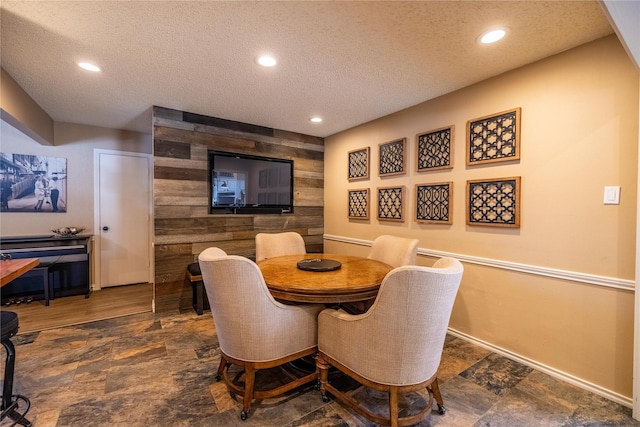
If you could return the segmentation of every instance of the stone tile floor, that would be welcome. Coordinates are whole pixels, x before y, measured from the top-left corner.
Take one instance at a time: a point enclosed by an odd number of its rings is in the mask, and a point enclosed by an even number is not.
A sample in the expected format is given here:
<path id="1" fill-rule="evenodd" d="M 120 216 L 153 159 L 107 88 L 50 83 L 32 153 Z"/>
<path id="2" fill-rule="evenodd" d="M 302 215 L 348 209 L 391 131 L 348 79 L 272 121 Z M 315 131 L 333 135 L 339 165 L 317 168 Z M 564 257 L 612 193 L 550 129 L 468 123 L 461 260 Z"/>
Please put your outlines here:
<path id="1" fill-rule="evenodd" d="M 147 313 L 18 335 L 12 339 L 16 345 L 17 359 L 15 392 L 29 396 L 32 406 L 28 416 L 36 427 L 90 426 L 274 426 L 283 427 L 306 426 L 369 426 L 373 425 L 333 401 L 325 403 L 312 385 L 280 398 L 267 400 L 253 405 L 248 420 L 239 420 L 240 404 L 231 398 L 223 383 L 214 379 L 219 360 L 219 349 L 210 312 L 198 317 L 194 312 L 162 314 Z M 447 413 L 441 417 L 435 410 L 419 426 L 640 426 L 631 416 L 631 410 L 455 337 L 447 336 L 439 377 Z M 383 409 L 386 396 L 374 391 L 364 391 L 357 395 L 375 409 Z M 403 403 L 422 400 L 422 395 L 416 393 Z"/>

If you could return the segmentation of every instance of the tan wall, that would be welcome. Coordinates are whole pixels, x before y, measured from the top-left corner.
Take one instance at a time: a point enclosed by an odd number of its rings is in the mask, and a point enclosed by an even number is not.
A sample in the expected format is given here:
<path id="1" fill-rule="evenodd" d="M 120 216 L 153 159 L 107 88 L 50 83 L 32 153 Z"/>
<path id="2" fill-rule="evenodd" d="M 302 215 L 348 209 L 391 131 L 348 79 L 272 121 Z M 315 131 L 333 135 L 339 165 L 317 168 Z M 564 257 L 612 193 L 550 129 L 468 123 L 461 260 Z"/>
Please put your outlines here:
<path id="1" fill-rule="evenodd" d="M 35 141 L 45 145 L 53 145 L 54 141 L 54 124 L 53 120 L 15 81 L 4 69 L 0 67 L 0 107 L 2 110 L 2 119 L 6 121 L 26 134 Z"/>
<path id="2" fill-rule="evenodd" d="M 631 283 L 635 276 L 635 248 L 639 96 L 637 71 L 616 38 L 610 36 L 325 139 L 325 233 L 338 241 L 325 240 L 325 251 L 366 253 L 366 247 L 349 244 L 349 239 L 373 240 L 379 233 L 418 237 L 422 252 L 439 251 L 472 258 L 481 265 L 468 263 L 451 319 L 451 328 L 546 367 L 563 372 L 630 401 L 632 386 L 633 326 L 634 297 Z M 465 160 L 466 121 L 517 107 L 522 107 L 521 161 L 467 167 Z M 467 180 L 500 178 L 522 176 L 522 221 L 519 229 L 465 225 L 465 188 Z M 376 186 L 405 185 L 409 191 L 406 222 L 395 224 L 376 220 L 376 197 L 372 197 L 371 221 L 349 221 L 347 217 L 347 189 L 369 187 L 375 196 Z M 415 134 L 455 124 L 454 165 L 451 171 L 415 172 Z M 425 225 L 412 221 L 415 204 L 414 184 L 453 181 L 453 225 Z M 378 144 L 404 137 L 408 138 L 408 175 L 381 179 L 377 176 Z M 359 182 L 347 183 L 347 151 L 371 146 L 371 179 Z M 535 269 L 553 269 L 596 279 L 601 276 L 628 289 L 620 289 L 536 275 Z M 616 184 L 622 187 L 620 205 L 603 205 L 603 188 Z M 515 272 L 500 267 L 502 263 L 518 263 L 532 268 L 532 273 Z M 418 262 L 429 266 L 434 259 L 422 256 Z M 483 259 L 495 263 L 499 266 L 482 265 Z"/>
<path id="3" fill-rule="evenodd" d="M 66 158 L 68 171 L 67 212 L 60 214 L 50 214 L 22 212 L 0 212 L 0 233 L 4 236 L 17 236 L 51 234 L 50 229 L 73 225 L 86 227 L 86 233 L 93 234 L 94 216 L 94 149 L 102 149 L 144 153 L 151 153 L 152 144 L 151 135 L 90 126 L 55 122 L 55 146 L 43 146 L 3 121 L 1 127 L 2 144 L 0 149 L 4 152 Z"/>

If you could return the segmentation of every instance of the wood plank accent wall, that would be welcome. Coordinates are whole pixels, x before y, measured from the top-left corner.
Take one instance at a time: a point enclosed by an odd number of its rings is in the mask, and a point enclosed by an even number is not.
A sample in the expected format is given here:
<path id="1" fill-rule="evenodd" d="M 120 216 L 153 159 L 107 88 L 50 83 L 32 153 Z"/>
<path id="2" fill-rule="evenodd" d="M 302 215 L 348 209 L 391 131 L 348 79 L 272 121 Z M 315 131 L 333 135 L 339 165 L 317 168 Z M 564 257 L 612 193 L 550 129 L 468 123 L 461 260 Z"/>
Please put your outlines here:
<path id="1" fill-rule="evenodd" d="M 153 107 L 154 170 L 153 188 L 154 206 L 155 288 L 155 304 L 156 312 L 191 308 L 192 288 L 184 281 L 187 264 L 197 261 L 198 254 L 207 247 L 218 246 L 230 254 L 255 257 L 255 235 L 260 232 L 296 231 L 303 236 L 308 252 L 323 252 L 324 139 L 321 138 L 159 107 Z M 207 153 L 210 149 L 268 157 L 292 159 L 294 163 L 294 209 L 292 214 L 248 215 L 216 215 L 208 213 L 208 192 Z"/>

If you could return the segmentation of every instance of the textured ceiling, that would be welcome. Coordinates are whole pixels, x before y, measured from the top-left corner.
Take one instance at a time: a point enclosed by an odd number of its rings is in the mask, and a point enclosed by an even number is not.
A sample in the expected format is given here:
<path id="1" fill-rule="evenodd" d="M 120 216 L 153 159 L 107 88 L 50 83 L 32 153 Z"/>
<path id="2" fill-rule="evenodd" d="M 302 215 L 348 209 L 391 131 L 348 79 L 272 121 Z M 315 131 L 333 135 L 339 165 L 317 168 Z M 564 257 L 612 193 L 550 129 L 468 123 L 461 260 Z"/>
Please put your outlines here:
<path id="1" fill-rule="evenodd" d="M 339 1 L 229 1 L 125 1 L 1 1 L 1 65 L 55 121 L 150 132 L 150 107 L 154 105 L 313 135 L 326 136 L 411 106 L 612 33 L 612 28 L 597 1 Z M 479 46 L 475 38 L 491 26 L 510 26 L 510 36 L 493 46 Z M 258 68 L 253 59 L 261 53 L 275 54 L 280 63 L 273 69 Z M 104 68 L 101 74 L 91 74 L 77 68 L 76 61 L 90 60 Z M 311 115 L 322 115 L 324 122 L 316 125 L 307 121 Z"/>

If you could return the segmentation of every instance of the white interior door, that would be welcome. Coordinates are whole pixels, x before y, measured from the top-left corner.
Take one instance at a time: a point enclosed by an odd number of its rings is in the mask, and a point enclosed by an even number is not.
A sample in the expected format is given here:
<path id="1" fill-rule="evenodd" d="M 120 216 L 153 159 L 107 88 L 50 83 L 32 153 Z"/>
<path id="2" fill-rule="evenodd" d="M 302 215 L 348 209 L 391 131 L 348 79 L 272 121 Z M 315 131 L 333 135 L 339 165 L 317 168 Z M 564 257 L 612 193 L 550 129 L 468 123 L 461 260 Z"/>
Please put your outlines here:
<path id="1" fill-rule="evenodd" d="M 105 287 L 148 282 L 150 277 L 150 222 L 151 218 L 150 177 L 150 159 L 148 155 L 135 153 L 107 152 L 96 152 L 98 167 L 98 214 L 96 232 L 99 236 L 99 268 L 100 286 Z"/>

